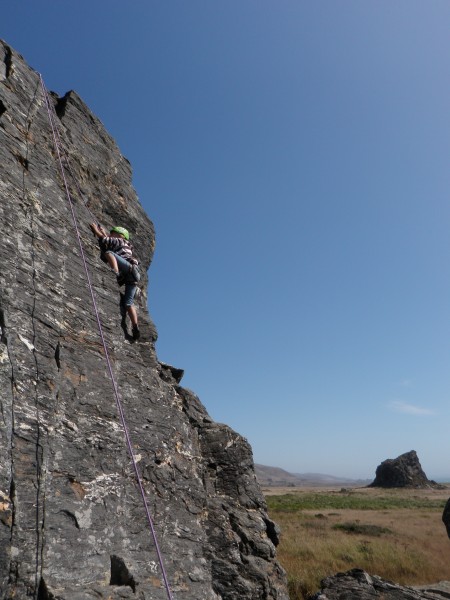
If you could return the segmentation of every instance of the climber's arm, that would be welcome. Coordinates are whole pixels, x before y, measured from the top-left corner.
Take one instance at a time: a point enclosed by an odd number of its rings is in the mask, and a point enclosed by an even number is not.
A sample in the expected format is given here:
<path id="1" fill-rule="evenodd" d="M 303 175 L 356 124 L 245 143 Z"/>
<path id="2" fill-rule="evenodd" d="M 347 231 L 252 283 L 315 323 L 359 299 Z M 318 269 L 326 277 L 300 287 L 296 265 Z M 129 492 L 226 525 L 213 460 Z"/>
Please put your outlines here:
<path id="1" fill-rule="evenodd" d="M 95 235 L 99 238 L 107 237 L 107 234 L 103 227 L 94 223 L 91 223 L 90 226 L 91 229 Z"/>

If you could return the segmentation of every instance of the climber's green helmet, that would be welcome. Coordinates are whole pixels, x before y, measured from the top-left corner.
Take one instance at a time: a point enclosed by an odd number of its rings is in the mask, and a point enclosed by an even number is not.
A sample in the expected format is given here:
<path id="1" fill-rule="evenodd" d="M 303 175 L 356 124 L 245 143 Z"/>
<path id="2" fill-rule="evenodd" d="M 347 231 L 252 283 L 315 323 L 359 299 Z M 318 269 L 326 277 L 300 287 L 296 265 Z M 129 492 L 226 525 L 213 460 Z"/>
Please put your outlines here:
<path id="1" fill-rule="evenodd" d="M 113 232 L 121 234 L 127 241 L 130 238 L 128 230 L 124 228 L 119 226 L 120 227 L 113 227 L 110 231 L 110 233 L 114 233 Z"/>

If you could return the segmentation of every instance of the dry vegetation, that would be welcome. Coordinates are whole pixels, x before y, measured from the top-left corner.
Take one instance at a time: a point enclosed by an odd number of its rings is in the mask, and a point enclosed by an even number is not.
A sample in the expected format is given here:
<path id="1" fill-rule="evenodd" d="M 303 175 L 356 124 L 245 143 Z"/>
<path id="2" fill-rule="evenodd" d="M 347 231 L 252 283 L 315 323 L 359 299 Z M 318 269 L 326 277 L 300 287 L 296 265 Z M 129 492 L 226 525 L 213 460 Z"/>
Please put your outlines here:
<path id="1" fill-rule="evenodd" d="M 288 574 L 291 600 L 305 600 L 320 589 L 320 582 L 324 577 L 353 568 L 362 568 L 368 572 L 403 585 L 421 585 L 450 579 L 450 543 L 441 519 L 444 506 L 450 494 L 450 488 L 442 490 L 386 490 L 367 488 L 341 489 L 278 489 L 265 488 L 265 493 L 271 518 L 282 528 L 281 540 L 278 550 L 278 557 Z"/>

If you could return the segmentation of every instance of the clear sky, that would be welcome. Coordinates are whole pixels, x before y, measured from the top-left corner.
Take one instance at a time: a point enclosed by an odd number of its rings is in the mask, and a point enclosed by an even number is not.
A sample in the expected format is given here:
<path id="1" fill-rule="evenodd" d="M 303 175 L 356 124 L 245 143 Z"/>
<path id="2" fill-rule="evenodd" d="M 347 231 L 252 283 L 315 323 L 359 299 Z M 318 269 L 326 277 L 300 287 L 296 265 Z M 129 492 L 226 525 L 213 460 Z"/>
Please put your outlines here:
<path id="1" fill-rule="evenodd" d="M 158 358 L 186 370 L 183 384 L 197 393 L 214 419 L 229 424 L 251 442 L 256 462 L 296 472 L 318 472 L 341 476 L 373 478 L 377 464 L 414 448 L 428 477 L 450 479 L 450 167 L 450 2 L 446 0 L 132 0 L 78 0 L 74 2 L 20 0 L 1 12 L 0 35 L 42 73 L 48 87 L 61 95 L 74 88 L 106 126 L 133 167 L 135 188 L 157 231 L 157 250 L 150 270 L 149 309 L 159 331 Z"/>

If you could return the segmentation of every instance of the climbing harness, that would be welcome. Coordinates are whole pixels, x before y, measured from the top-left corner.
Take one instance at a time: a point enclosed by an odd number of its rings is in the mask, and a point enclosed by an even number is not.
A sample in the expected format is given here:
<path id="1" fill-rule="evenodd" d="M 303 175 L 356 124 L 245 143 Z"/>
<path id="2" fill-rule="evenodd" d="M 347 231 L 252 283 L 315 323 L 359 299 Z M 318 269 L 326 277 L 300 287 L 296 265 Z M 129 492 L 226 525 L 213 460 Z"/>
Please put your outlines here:
<path id="1" fill-rule="evenodd" d="M 94 314 L 97 322 L 99 333 L 104 351 L 104 355 L 113 389 L 117 407 L 128 450 L 138 486 L 157 555 L 168 599 L 173 599 L 162 555 L 157 538 L 153 520 L 150 512 L 142 479 L 134 452 L 116 380 L 113 371 L 97 305 L 79 229 L 78 223 L 63 164 L 65 161 L 75 183 L 76 179 L 70 168 L 67 154 L 62 145 L 58 130 L 55 111 L 50 101 L 49 94 L 41 74 L 39 74 L 44 100 L 53 137 L 53 141 L 57 157 L 58 164 L 70 210 L 86 277 L 88 287 L 90 292 Z M 86 207 L 92 216 L 91 212 L 84 201 Z M 81 196 L 81 191 L 76 183 Z"/>

